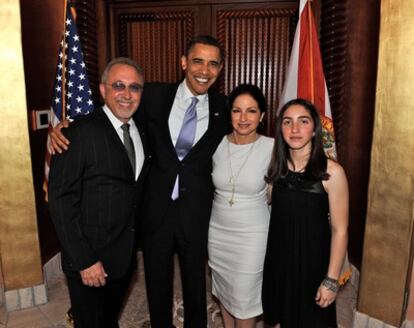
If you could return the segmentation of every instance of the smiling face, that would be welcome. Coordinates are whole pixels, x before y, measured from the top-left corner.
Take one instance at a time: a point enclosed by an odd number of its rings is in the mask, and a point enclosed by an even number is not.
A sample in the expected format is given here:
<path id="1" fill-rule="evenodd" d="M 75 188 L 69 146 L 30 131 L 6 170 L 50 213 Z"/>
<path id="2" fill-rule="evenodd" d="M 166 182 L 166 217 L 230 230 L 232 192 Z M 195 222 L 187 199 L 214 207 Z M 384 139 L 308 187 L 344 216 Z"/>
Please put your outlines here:
<path id="1" fill-rule="evenodd" d="M 312 139 L 314 135 L 314 123 L 312 118 L 310 114 L 306 108 L 301 105 L 296 104 L 291 106 L 283 113 L 282 126 L 282 135 L 284 140 L 288 145 L 291 150 L 303 150 L 310 153 L 312 146 Z"/>
<path id="2" fill-rule="evenodd" d="M 260 110 L 257 102 L 251 95 L 247 94 L 241 94 L 234 99 L 231 110 L 231 121 L 233 129 L 233 133 L 237 136 L 247 138 L 251 137 L 252 141 L 256 138 L 256 134 L 257 128 L 264 114 Z"/>
<path id="3" fill-rule="evenodd" d="M 121 121 L 125 123 L 129 121 L 129 120 L 136 111 L 141 101 L 142 91 L 135 88 L 129 88 L 130 85 L 138 85 L 143 86 L 144 83 L 142 75 L 138 74 L 135 68 L 129 65 L 123 64 L 114 64 L 109 71 L 107 76 L 106 83 L 100 83 L 100 91 L 105 103 L 116 117 Z M 116 82 L 120 82 L 127 86 L 122 90 L 118 90 L 118 88 L 113 88 L 116 84 Z"/>
<path id="4" fill-rule="evenodd" d="M 191 49 L 187 56 L 183 56 L 181 60 L 182 68 L 185 72 L 186 82 L 188 87 L 193 95 L 199 95 L 207 93 L 212 84 L 215 82 L 222 68 L 222 66 L 219 48 L 213 46 L 200 43 L 196 43 Z"/>

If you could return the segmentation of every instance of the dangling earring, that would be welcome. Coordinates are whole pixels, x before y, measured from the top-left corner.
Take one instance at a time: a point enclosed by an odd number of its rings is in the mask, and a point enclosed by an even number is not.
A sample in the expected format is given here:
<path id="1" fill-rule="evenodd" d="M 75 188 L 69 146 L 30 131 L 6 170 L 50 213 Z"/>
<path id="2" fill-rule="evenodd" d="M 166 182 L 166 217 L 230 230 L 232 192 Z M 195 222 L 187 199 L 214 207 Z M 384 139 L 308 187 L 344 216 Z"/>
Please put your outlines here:
<path id="1" fill-rule="evenodd" d="M 312 135 L 312 137 L 315 137 L 315 132 L 313 132 Z"/>
<path id="2" fill-rule="evenodd" d="M 262 114 L 259 121 L 259 127 L 262 131 L 264 128 L 265 123 L 263 122 L 264 114 L 263 112 Z"/>

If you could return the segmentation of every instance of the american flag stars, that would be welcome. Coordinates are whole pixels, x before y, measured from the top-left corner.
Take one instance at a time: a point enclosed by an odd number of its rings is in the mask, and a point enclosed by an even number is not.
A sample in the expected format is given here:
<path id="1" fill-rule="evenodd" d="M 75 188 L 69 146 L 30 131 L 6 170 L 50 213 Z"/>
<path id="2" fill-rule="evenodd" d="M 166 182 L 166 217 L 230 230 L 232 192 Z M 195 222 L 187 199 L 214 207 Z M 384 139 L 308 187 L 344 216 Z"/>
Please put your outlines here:
<path id="1" fill-rule="evenodd" d="M 67 13 L 66 26 L 66 30 L 63 35 L 64 37 L 60 45 L 53 99 L 53 108 L 55 117 L 60 121 L 62 120 L 62 106 L 65 105 L 66 117 L 73 118 L 79 115 L 84 115 L 90 113 L 95 108 L 91 97 L 92 93 L 90 89 L 87 75 L 86 66 L 84 62 L 80 43 L 80 39 L 69 7 Z"/>

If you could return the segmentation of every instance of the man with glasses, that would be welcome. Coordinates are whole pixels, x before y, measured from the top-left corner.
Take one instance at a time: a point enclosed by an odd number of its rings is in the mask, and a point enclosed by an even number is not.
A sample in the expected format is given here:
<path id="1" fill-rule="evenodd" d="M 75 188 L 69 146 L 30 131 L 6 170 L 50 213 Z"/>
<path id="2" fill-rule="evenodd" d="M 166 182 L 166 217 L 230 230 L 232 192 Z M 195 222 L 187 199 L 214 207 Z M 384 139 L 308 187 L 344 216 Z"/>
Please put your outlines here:
<path id="1" fill-rule="evenodd" d="M 64 133 L 70 140 L 70 148 L 60 156 L 53 156 L 49 178 L 49 203 L 50 213 L 62 247 L 62 266 L 67 278 L 75 326 L 82 328 L 118 328 L 118 316 L 127 290 L 136 258 L 136 232 L 138 204 L 142 194 L 142 182 L 147 166 L 144 149 L 143 135 L 140 126 L 132 118 L 141 101 L 144 81 L 142 69 L 133 61 L 127 58 L 116 58 L 109 63 L 102 75 L 100 89 L 105 105 L 87 116 L 76 119 Z"/>

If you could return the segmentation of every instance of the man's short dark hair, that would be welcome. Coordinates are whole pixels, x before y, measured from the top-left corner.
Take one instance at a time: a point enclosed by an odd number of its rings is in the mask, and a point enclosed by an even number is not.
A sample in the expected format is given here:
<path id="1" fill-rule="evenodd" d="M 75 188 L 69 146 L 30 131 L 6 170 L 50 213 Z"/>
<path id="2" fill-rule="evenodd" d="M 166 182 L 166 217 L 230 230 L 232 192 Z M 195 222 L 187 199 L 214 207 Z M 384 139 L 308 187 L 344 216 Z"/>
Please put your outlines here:
<path id="1" fill-rule="evenodd" d="M 209 35 L 198 35 L 193 38 L 187 45 L 185 53 L 186 58 L 189 54 L 193 48 L 196 44 L 202 44 L 211 46 L 216 47 L 219 49 L 221 62 L 223 62 L 224 58 L 225 55 L 224 50 L 219 41 L 215 38 Z"/>

